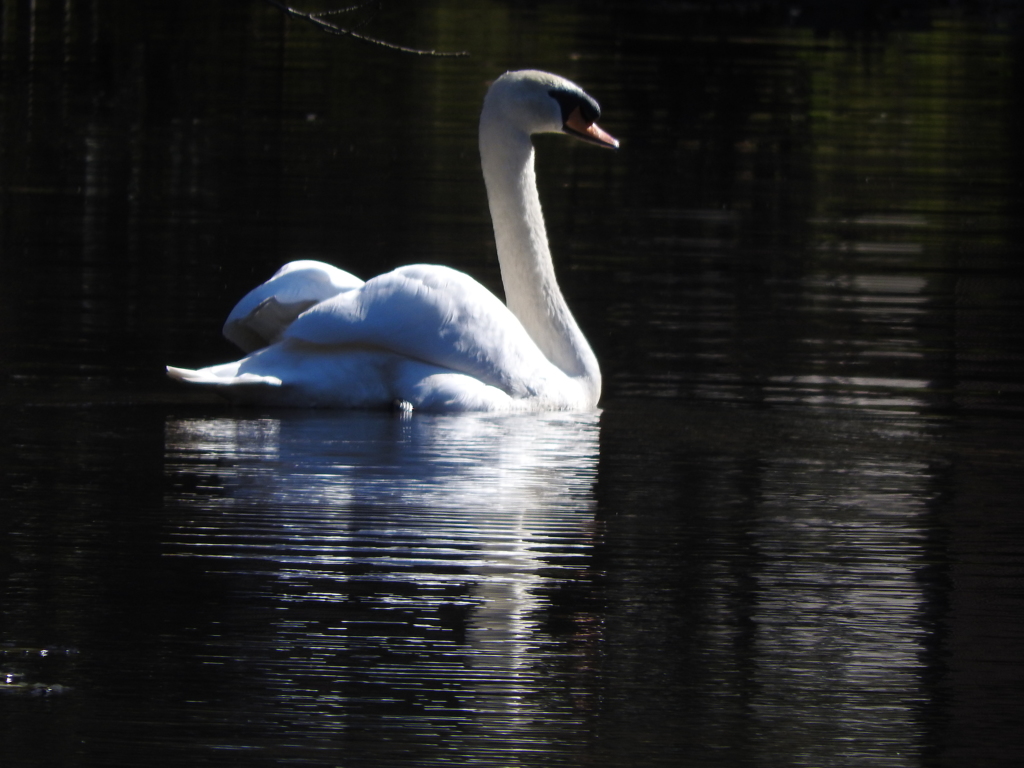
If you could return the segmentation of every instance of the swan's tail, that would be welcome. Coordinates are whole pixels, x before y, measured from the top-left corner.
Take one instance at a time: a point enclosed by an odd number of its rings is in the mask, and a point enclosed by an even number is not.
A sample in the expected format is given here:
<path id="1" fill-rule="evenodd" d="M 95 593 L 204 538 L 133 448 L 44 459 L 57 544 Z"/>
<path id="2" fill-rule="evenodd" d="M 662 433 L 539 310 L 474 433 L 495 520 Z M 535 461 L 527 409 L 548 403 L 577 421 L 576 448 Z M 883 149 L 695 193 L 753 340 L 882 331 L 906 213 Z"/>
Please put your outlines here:
<path id="1" fill-rule="evenodd" d="M 279 387 L 283 385 L 281 379 L 271 376 L 265 376 L 249 373 L 237 373 L 232 374 L 223 370 L 227 366 L 220 366 L 199 370 L 195 370 L 166 366 L 168 377 L 191 384 L 208 385 L 227 387 L 243 385 L 257 385 Z"/>

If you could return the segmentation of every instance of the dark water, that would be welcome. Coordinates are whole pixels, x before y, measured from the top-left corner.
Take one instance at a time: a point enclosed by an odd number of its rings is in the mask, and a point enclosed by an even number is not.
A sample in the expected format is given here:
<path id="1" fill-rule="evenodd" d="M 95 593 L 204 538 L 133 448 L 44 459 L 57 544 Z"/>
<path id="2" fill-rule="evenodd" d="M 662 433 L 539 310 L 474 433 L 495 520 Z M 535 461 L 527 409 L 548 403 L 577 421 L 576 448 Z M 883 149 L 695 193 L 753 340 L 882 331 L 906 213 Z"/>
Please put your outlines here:
<path id="1" fill-rule="evenodd" d="M 1016 5 L 995 3 L 976 15 L 925 4 L 606 4 L 390 3 L 362 29 L 402 44 L 472 53 L 467 59 L 419 59 L 320 34 L 261 3 L 148 3 L 0 2 L 0 424 L 0 741 L 4 766 L 274 765 L 695 766 L 1011 766 L 1024 754 L 1024 474 L 1024 317 L 1021 35 Z M 501 291 L 475 152 L 475 120 L 487 79 L 525 65 L 573 77 L 603 103 L 603 126 L 624 141 L 619 153 L 539 138 L 542 196 L 562 284 L 605 369 L 601 414 L 446 418 L 234 409 L 165 381 L 162 365 L 199 366 L 232 358 L 218 328 L 236 299 L 291 257 L 324 258 L 365 277 L 414 260 L 451 263 Z"/>

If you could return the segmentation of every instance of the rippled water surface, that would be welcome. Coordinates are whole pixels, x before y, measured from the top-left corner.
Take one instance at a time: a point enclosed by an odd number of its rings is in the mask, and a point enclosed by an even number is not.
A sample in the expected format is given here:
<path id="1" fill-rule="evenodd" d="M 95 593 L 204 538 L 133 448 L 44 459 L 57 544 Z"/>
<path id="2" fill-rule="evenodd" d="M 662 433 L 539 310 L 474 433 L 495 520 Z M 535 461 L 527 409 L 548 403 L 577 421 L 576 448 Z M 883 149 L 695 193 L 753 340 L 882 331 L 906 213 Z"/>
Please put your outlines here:
<path id="1" fill-rule="evenodd" d="M 113 5 L 89 0 L 0 2 L 0 424 L 0 740 L 4 767 L 217 765 L 746 766 L 1013 766 L 1024 752 L 1024 516 L 1024 271 L 1021 267 L 1021 28 L 1013 3 L 973 16 L 923 4 L 842 4 L 650 4 L 385 3 L 377 15 L 338 16 L 393 42 L 472 55 L 428 60 L 322 34 L 263 3 Z M 237 409 L 164 380 L 162 365 L 209 365 L 234 355 L 218 330 L 234 301 L 292 257 L 323 258 L 365 277 L 412 260 L 453 264 L 501 292 L 475 150 L 475 121 L 488 79 L 524 65 L 569 75 L 603 103 L 602 125 L 624 142 L 617 154 L 547 136 L 537 139 L 542 197 L 561 283 L 602 364 L 606 385 L 600 413 L 503 417 Z"/>

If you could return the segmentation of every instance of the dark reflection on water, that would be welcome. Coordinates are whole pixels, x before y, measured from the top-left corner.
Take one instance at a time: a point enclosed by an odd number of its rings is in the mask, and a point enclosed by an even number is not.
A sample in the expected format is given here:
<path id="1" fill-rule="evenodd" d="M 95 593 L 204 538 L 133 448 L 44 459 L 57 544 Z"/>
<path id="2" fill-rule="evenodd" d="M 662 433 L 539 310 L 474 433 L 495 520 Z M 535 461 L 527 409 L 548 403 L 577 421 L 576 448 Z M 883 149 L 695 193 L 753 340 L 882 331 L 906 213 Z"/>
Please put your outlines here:
<path id="1" fill-rule="evenodd" d="M 923 655 L 933 631 L 929 592 L 936 587 L 924 565 L 934 556 L 929 506 L 934 496 L 935 470 L 917 453 L 924 436 L 911 427 L 831 418 L 711 418 L 690 413 L 682 435 L 659 430 L 660 439 L 648 448 L 607 458 L 601 472 L 602 507 L 628 511 L 608 526 L 608 547 L 615 552 L 609 591 L 607 670 L 616 669 L 611 710 L 628 725 L 622 732 L 658 733 L 657 721 L 646 722 L 634 713 L 640 692 L 656 699 L 639 710 L 675 712 L 678 720 L 675 749 L 698 764 L 729 764 L 751 755 L 779 754 L 781 765 L 845 764 L 917 765 L 923 748 L 935 737 L 927 710 L 930 697 Z M 625 626 L 642 622 L 646 630 L 624 639 Z M 646 659 L 674 659 L 668 668 L 649 668 Z M 667 461 L 676 469 L 668 478 L 660 466 Z M 667 676 L 674 685 L 657 684 Z"/>
<path id="2" fill-rule="evenodd" d="M 651 39 L 630 63 L 647 65 L 639 79 L 649 86 L 622 94 L 631 114 L 646 114 L 658 127 L 634 137 L 645 156 L 625 169 L 634 176 L 623 257 L 639 255 L 644 266 L 619 273 L 630 283 L 623 302 L 611 301 L 613 327 L 630 328 L 617 352 L 630 361 L 613 375 L 616 392 L 683 396 L 752 402 L 821 403 L 915 408 L 990 407 L 1019 409 L 1022 328 L 1016 308 L 1024 300 L 1019 264 L 1019 155 L 1011 135 L 1020 107 L 1007 97 L 1016 90 L 1008 40 L 972 25 L 939 18 L 926 33 L 899 31 L 855 46 L 836 37 L 817 38 L 788 29 L 759 29 L 746 36 L 697 38 L 680 47 L 669 37 Z M 660 167 L 666 157 L 683 157 L 669 174 Z M 649 297 L 643 304 L 627 298 L 642 289 Z"/>
<path id="3" fill-rule="evenodd" d="M 0 739 L 4 766 L 273 765 L 1015 765 L 1024 749 L 1019 689 L 1024 672 L 1023 462 L 1024 296 L 1021 255 L 1020 24 L 1008 3 L 971 17 L 915 2 L 857 14 L 858 4 L 671 4 L 386 3 L 367 31 L 416 46 L 471 50 L 469 60 L 411 59 L 318 34 L 261 3 L 0 2 L 0 266 L 0 467 Z M 525 65 L 572 76 L 602 101 L 604 126 L 624 142 L 616 154 L 541 136 L 538 172 L 553 249 L 568 299 L 603 362 L 606 392 L 602 415 L 448 419 L 234 410 L 165 383 L 161 366 L 211 364 L 233 354 L 217 330 L 236 298 L 292 257 L 326 258 L 364 277 L 413 260 L 451 263 L 500 290 L 475 148 L 475 121 L 487 79 Z"/>

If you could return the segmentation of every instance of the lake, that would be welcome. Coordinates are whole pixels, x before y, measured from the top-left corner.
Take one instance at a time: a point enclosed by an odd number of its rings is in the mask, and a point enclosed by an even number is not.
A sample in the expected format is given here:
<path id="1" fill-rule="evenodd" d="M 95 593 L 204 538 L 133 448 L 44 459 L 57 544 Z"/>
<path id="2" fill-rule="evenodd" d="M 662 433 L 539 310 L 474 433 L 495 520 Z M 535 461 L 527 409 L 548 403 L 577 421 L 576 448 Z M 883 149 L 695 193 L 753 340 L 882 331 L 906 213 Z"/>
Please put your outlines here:
<path id="1" fill-rule="evenodd" d="M 1024 752 L 1024 349 L 1022 24 L 1016 4 L 953 12 L 944 4 L 779 4 L 394 2 L 323 18 L 395 44 L 470 55 L 428 58 L 325 33 L 264 3 L 103 4 L 90 0 L 0 1 L 0 410 L 5 438 L 0 444 L 0 726 L 5 766 L 274 765 L 335 766 L 1013 766 Z M 238 357 L 219 329 L 235 301 L 292 258 L 321 258 L 365 278 L 409 262 L 448 263 L 503 295 L 476 149 L 476 121 L 487 83 L 509 68 L 553 70 L 579 83 L 602 104 L 601 125 L 623 143 L 615 153 L 549 135 L 536 138 L 540 190 L 560 283 L 603 368 L 604 392 L 599 413 L 465 416 L 240 408 L 165 379 L 163 365 L 199 367 Z"/>

